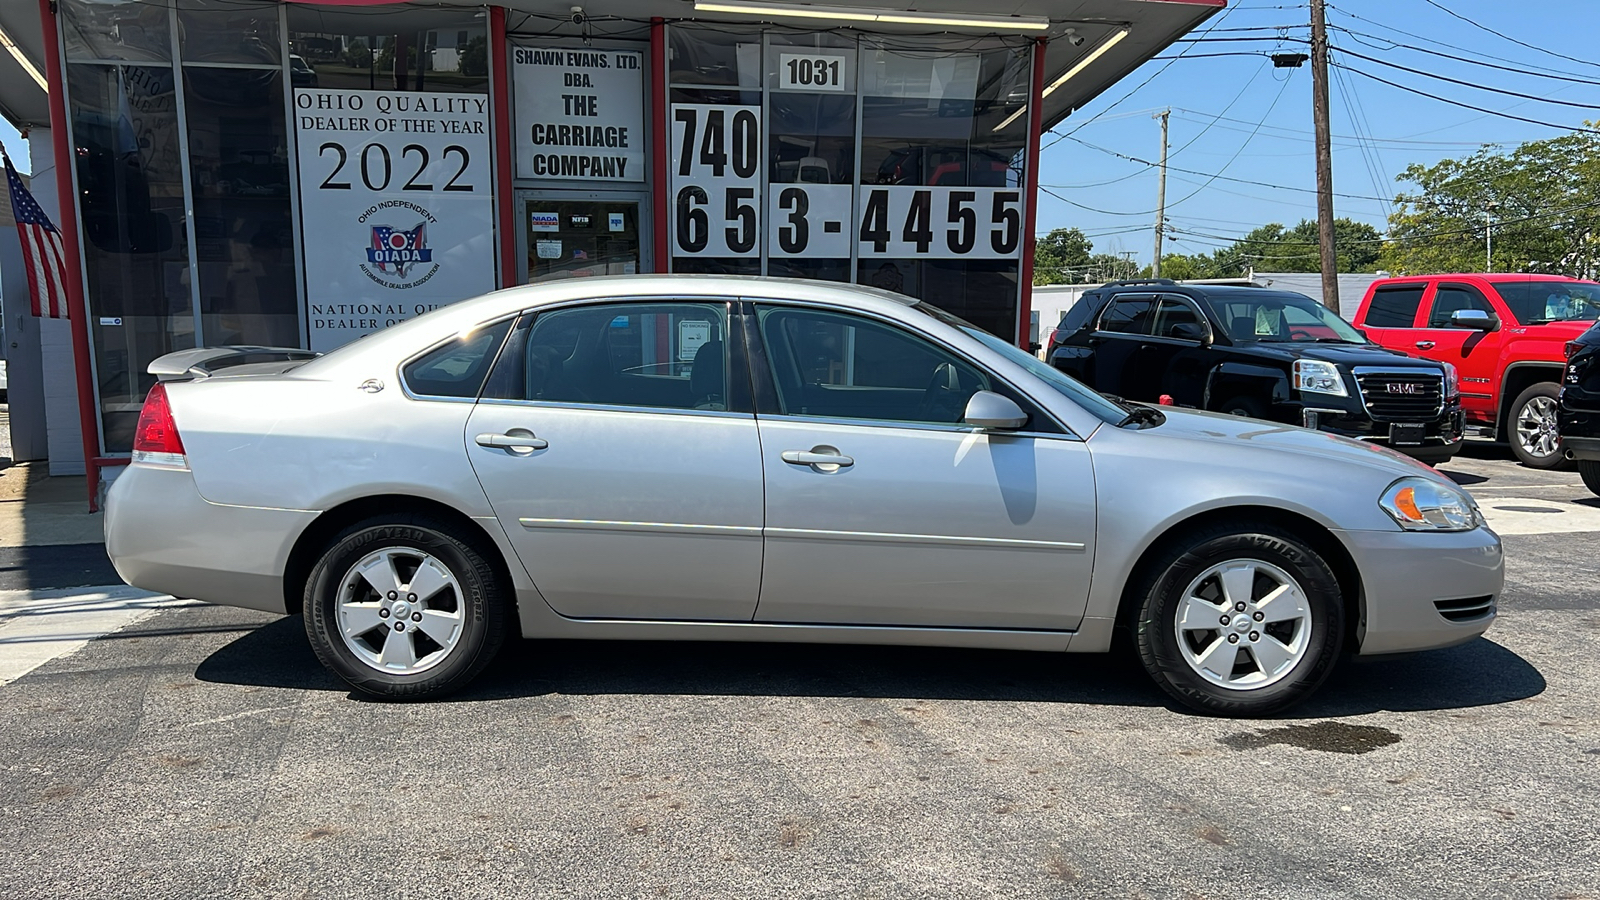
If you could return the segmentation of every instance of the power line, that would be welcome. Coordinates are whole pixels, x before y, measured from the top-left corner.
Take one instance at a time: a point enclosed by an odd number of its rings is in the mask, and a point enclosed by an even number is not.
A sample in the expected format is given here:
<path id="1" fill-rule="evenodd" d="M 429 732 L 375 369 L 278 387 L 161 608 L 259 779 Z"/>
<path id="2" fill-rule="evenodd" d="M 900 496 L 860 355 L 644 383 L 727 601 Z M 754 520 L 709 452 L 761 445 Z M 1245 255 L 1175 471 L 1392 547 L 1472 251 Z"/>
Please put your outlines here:
<path id="1" fill-rule="evenodd" d="M 1462 63 L 1531 77 L 1562 81 L 1592 86 L 1600 86 L 1600 81 L 1568 75 L 1529 70 L 1465 57 L 1458 54 L 1448 53 L 1413 45 L 1331 24 L 1329 28 L 1347 34 L 1360 43 L 1373 49 L 1382 51 L 1400 48 Z M 1387 46 L 1381 46 L 1368 41 L 1377 41 Z"/>
<path id="2" fill-rule="evenodd" d="M 1396 69 L 1462 86 L 1524 99 L 1585 109 L 1600 110 L 1600 105 L 1582 103 L 1554 99 L 1465 81 L 1386 61 L 1354 51 L 1341 48 L 1339 53 L 1376 63 L 1389 68 Z"/>
<path id="3" fill-rule="evenodd" d="M 1600 130 L 1585 127 L 1569 126 L 1492 110 L 1428 93 L 1340 63 L 1334 62 L 1332 65 L 1401 90 L 1451 105 L 1486 114 L 1567 131 L 1582 133 L 1600 134 Z"/>
<path id="4" fill-rule="evenodd" d="M 1329 3 L 1327 7 L 1353 19 L 1369 23 L 1387 31 L 1391 31 L 1454 51 L 1482 57 L 1489 55 L 1478 51 L 1445 42 L 1423 35 L 1406 31 L 1397 27 L 1358 15 L 1344 10 Z M 1529 63 L 1523 63 L 1528 69 L 1536 69 L 1558 75 L 1564 74 L 1563 70 L 1558 70 Z"/>
<path id="5" fill-rule="evenodd" d="M 1459 14 L 1442 5 L 1434 0 L 1423 0 L 1429 5 L 1434 7 L 1459 20 L 1487 33 L 1523 47 L 1560 59 L 1565 63 L 1575 62 L 1600 69 L 1600 64 L 1596 64 L 1580 58 L 1571 57 L 1553 52 L 1547 48 L 1531 44 L 1505 34 Z"/>

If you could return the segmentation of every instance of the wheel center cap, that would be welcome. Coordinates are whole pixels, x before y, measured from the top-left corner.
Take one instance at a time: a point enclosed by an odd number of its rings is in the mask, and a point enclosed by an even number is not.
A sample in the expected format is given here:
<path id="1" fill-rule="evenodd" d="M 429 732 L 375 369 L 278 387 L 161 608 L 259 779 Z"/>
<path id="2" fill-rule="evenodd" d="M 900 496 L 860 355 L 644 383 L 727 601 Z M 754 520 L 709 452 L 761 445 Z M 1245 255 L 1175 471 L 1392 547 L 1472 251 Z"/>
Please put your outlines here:
<path id="1" fill-rule="evenodd" d="M 1242 614 L 1235 618 L 1233 625 L 1233 629 L 1240 634 L 1244 634 L 1250 631 L 1253 623 L 1249 616 Z"/>
<path id="2" fill-rule="evenodd" d="M 409 614 L 410 608 L 406 602 L 403 601 L 395 603 L 392 607 L 392 611 L 395 616 L 403 618 Z"/>

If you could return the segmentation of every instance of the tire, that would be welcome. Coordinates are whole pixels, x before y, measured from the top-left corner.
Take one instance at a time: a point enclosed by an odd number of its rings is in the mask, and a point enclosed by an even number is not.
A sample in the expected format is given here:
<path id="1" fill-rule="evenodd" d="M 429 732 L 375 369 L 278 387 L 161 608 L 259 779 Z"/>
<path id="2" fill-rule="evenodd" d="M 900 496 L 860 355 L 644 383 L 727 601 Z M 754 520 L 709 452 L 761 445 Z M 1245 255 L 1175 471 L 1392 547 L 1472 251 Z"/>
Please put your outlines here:
<path id="1" fill-rule="evenodd" d="M 1219 406 L 1218 411 L 1231 415 L 1259 419 L 1266 419 L 1265 405 L 1255 398 L 1244 396 L 1238 396 L 1230 399 Z"/>
<path id="2" fill-rule="evenodd" d="M 1506 426 L 1507 438 L 1513 453 L 1524 466 L 1537 469 L 1553 469 L 1561 466 L 1564 460 L 1556 424 L 1558 406 L 1559 386 L 1552 382 L 1541 382 L 1528 387 L 1513 401 Z"/>
<path id="3" fill-rule="evenodd" d="M 1598 496 L 1600 496 L 1600 461 L 1590 460 L 1580 460 L 1576 464 L 1585 487 Z"/>
<path id="4" fill-rule="evenodd" d="M 304 598 L 305 628 L 320 662 L 359 693 L 388 700 L 419 700 L 437 698 L 465 686 L 491 662 L 504 640 L 507 626 L 507 591 L 485 554 L 448 524 L 427 516 L 387 515 L 356 523 L 335 536 L 311 573 Z"/>
<path id="5" fill-rule="evenodd" d="M 1230 525 L 1209 528 L 1185 537 L 1154 561 L 1133 597 L 1138 606 L 1133 628 L 1138 655 L 1150 677 L 1177 702 L 1203 713 L 1241 717 L 1263 716 L 1279 712 L 1305 699 L 1323 683 L 1339 660 L 1345 632 L 1345 604 L 1336 576 L 1325 560 L 1299 538 L 1269 526 Z M 1295 588 L 1258 607 L 1256 602 L 1271 598 L 1276 585 Z M 1242 574 L 1248 574 L 1247 598 L 1238 597 Z"/>

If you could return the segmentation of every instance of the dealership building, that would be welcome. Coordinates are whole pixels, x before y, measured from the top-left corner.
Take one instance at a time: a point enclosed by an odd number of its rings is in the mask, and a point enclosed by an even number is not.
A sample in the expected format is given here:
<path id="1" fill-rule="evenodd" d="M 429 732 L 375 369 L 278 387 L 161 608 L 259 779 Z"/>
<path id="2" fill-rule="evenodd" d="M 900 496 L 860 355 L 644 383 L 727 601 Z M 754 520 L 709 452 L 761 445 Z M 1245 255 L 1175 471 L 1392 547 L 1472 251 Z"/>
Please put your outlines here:
<path id="1" fill-rule="evenodd" d="M 1028 342 L 1040 135 L 1222 8 L 1224 0 L 871 0 L 828 6 L 782 0 L 517 0 L 501 3 L 250 2 L 246 0 L 7 0 L 0 12 L 0 113 L 28 136 L 33 194 L 64 232 L 72 320 L 32 317 L 14 229 L 0 229 L 0 253 L 15 458 L 48 459 L 54 475 L 87 471 L 94 486 L 125 460 L 156 356 L 201 345 L 254 344 L 327 350 L 444 304 L 509 285 L 563 278 L 662 272 L 768 275 L 860 283 L 915 295 L 1010 339 Z"/>

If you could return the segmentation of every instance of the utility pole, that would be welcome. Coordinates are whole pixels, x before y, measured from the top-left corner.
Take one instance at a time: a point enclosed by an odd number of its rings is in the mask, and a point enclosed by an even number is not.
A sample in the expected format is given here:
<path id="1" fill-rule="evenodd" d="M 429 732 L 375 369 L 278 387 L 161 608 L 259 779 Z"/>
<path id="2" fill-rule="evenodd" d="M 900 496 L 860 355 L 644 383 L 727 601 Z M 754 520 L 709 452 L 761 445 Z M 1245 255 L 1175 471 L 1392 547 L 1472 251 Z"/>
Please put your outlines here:
<path id="1" fill-rule="evenodd" d="M 1161 278 L 1162 248 L 1164 229 L 1166 184 L 1168 149 L 1168 124 L 1170 109 L 1155 114 L 1153 118 L 1159 119 L 1161 124 L 1161 146 L 1154 246 L 1154 258 L 1152 268 L 1152 277 Z"/>
<path id="2" fill-rule="evenodd" d="M 1493 213 L 1498 207 L 1498 202 L 1490 200 L 1486 204 L 1485 212 L 1486 226 L 1486 257 L 1485 272 L 1491 274 L 1494 270 L 1492 260 L 1492 241 Z"/>
<path id="3" fill-rule="evenodd" d="M 1310 0 L 1312 81 L 1318 225 L 1323 302 L 1332 312 L 1339 313 L 1339 304 L 1334 224 L 1331 164 L 1328 75 L 1328 44 L 1325 26 L 1325 0 Z"/>

